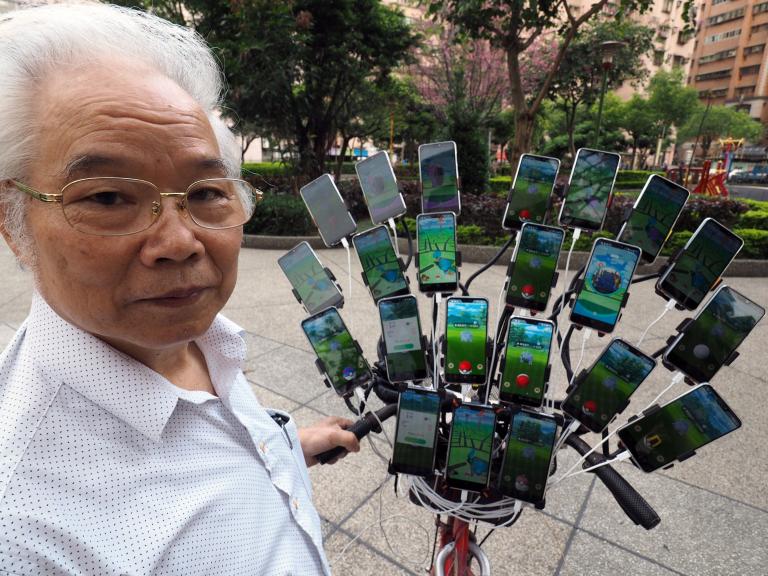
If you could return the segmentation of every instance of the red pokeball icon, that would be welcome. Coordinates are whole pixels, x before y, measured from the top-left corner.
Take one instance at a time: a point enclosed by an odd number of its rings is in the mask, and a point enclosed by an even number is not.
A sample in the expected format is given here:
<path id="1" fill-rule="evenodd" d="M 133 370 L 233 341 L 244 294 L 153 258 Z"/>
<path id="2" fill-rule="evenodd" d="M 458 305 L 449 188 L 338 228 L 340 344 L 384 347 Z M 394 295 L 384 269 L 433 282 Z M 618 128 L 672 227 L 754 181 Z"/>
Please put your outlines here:
<path id="1" fill-rule="evenodd" d="M 530 214 L 531 216 L 530 210 L 526 209 L 522 209 L 519 213 L 519 217 L 522 219 L 530 219 Z"/>
<path id="2" fill-rule="evenodd" d="M 528 386 L 530 381 L 529 376 L 525 374 L 519 374 L 516 378 L 516 383 L 518 388 L 524 388 Z"/>
<path id="3" fill-rule="evenodd" d="M 467 374 L 471 373 L 472 369 L 472 363 L 466 360 L 462 360 L 459 364 L 458 366 L 459 372 L 463 374 Z"/>
<path id="4" fill-rule="evenodd" d="M 529 299 L 534 297 L 535 293 L 535 287 L 531 284 L 525 284 L 521 289 L 521 293 L 524 298 Z"/>
<path id="5" fill-rule="evenodd" d="M 586 414 L 590 414 L 590 415 L 594 414 L 597 410 L 597 405 L 595 401 L 593 400 L 588 400 L 583 404 L 582 409 Z"/>

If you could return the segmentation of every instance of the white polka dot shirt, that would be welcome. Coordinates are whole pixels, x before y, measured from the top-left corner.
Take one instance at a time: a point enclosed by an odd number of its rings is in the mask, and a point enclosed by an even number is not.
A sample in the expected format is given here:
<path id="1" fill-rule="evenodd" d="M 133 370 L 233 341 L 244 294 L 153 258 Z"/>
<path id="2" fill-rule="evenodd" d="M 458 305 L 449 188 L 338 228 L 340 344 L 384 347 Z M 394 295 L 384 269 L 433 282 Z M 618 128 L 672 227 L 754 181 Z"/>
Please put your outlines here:
<path id="1" fill-rule="evenodd" d="M 320 520 L 312 503 L 310 483 L 293 420 L 282 428 L 257 401 L 241 370 L 246 348 L 237 326 L 220 315 L 197 344 L 204 354 L 217 395 L 181 390 L 155 372 L 60 318 L 38 295 L 28 317 L 0 358 L 0 575 L 239 575 L 310 575 L 330 573 L 322 546 Z"/>

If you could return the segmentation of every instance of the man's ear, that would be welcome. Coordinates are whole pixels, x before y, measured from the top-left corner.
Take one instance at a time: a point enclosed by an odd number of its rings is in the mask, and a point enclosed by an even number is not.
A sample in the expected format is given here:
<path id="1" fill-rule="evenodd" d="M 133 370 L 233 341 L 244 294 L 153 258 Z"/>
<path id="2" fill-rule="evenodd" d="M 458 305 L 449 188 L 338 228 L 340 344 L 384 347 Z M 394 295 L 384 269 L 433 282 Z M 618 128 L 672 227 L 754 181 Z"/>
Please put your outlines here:
<path id="1" fill-rule="evenodd" d="M 26 268 L 31 264 L 28 260 L 27 256 L 18 244 L 17 239 L 13 238 L 6 226 L 7 204 L 0 201 L 0 233 L 14 254 L 19 264 Z M 13 193 L 13 183 L 9 180 L 0 181 L 0 195 L 5 194 Z"/>

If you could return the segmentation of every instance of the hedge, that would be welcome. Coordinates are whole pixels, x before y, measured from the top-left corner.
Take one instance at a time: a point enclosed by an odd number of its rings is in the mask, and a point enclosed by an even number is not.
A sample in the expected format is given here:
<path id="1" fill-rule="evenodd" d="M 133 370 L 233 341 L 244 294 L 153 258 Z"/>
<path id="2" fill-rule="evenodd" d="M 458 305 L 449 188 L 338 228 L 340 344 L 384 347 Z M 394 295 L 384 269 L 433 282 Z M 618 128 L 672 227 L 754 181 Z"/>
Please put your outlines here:
<path id="1" fill-rule="evenodd" d="M 254 176 L 270 177 L 281 176 L 288 176 L 293 174 L 293 167 L 288 164 L 277 162 L 255 162 L 253 163 L 244 163 L 241 167 L 241 172 L 243 177 Z"/>
<path id="2" fill-rule="evenodd" d="M 267 193 L 258 204 L 252 218 L 244 227 L 245 233 L 250 234 L 288 236 L 297 236 L 316 235 L 317 231 L 301 198 L 290 194 L 277 194 Z"/>

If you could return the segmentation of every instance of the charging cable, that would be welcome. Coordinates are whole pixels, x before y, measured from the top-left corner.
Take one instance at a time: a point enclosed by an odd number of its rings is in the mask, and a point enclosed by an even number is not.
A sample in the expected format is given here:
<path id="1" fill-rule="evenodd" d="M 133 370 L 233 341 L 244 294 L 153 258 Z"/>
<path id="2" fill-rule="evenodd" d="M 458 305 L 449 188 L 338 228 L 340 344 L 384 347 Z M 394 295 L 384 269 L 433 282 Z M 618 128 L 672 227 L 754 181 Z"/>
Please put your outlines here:
<path id="1" fill-rule="evenodd" d="M 579 370 L 584 357 L 586 343 L 592 335 L 592 328 L 584 328 L 579 358 L 575 367 L 574 367 L 572 375 L 568 385 L 569 389 L 572 386 L 577 374 Z"/>
<path id="2" fill-rule="evenodd" d="M 574 420 L 562 433 L 555 446 L 553 450 L 553 454 L 556 454 L 563 444 L 567 438 L 579 428 L 581 422 Z"/>
<path id="3" fill-rule="evenodd" d="M 673 375 L 672 379 L 669 385 L 662 390 L 646 407 L 644 410 L 646 410 L 651 407 L 667 392 L 676 385 L 684 381 L 684 375 L 681 371 L 676 371 Z"/>
<path id="4" fill-rule="evenodd" d="M 561 304 L 560 311 L 564 310 L 566 306 L 566 295 L 568 284 L 568 274 L 571 257 L 576 243 L 580 237 L 582 230 L 581 228 L 575 228 L 573 232 L 572 242 L 567 255 L 563 277 L 563 288 L 561 298 Z M 558 339 L 558 351 L 560 348 L 560 343 Z"/>
<path id="5" fill-rule="evenodd" d="M 642 343 L 650 329 L 664 317 L 666 313 L 674 308 L 676 304 L 675 300 L 670 299 L 667 303 L 664 309 L 660 315 L 648 325 L 642 334 L 636 345 L 638 348 Z"/>
<path id="6" fill-rule="evenodd" d="M 442 298 L 441 292 L 435 292 L 433 295 L 433 311 L 432 334 L 433 367 L 433 390 L 439 390 L 439 378 L 438 374 L 439 366 L 439 359 L 438 354 L 439 348 L 437 344 L 438 336 L 437 324 L 439 320 L 439 309 Z"/>
<path id="7" fill-rule="evenodd" d="M 568 475 L 567 478 L 574 477 L 581 474 L 591 472 L 598 468 L 608 465 L 614 464 L 619 462 L 628 460 L 632 455 L 627 451 L 623 451 L 617 455 L 613 458 L 587 468 L 579 470 Z"/>
<path id="8" fill-rule="evenodd" d="M 350 301 L 352 296 L 352 282 L 351 259 L 351 252 L 349 243 L 346 237 L 341 239 L 342 246 L 346 249 L 348 265 L 348 284 L 349 295 Z"/>
<path id="9" fill-rule="evenodd" d="M 398 258 L 400 257 L 400 253 L 399 248 L 397 232 L 396 228 L 396 224 L 393 218 L 389 218 L 388 223 L 393 233 L 394 237 L 394 241 L 395 251 Z"/>

